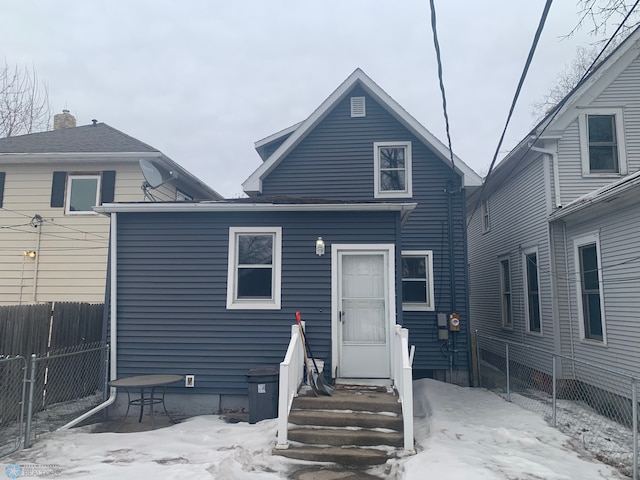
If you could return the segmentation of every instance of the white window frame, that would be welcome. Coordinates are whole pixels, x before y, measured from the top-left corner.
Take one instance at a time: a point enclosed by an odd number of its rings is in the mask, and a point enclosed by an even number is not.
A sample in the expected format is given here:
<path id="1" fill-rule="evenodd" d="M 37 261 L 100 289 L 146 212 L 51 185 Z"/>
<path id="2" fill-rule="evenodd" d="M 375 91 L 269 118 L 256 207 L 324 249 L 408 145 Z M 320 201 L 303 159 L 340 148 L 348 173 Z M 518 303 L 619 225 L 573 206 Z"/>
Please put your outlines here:
<path id="1" fill-rule="evenodd" d="M 229 242 L 228 265 L 227 292 L 227 309 L 266 310 L 277 310 L 281 309 L 281 275 L 282 245 L 282 227 L 229 227 Z M 268 299 L 237 299 L 238 246 L 238 236 L 243 235 L 273 235 L 272 282 L 272 298 Z"/>
<path id="2" fill-rule="evenodd" d="M 489 199 L 486 199 L 481 202 L 481 226 L 483 235 L 491 230 L 490 215 L 489 204 Z"/>
<path id="3" fill-rule="evenodd" d="M 178 189 L 176 189 L 176 201 L 187 201 L 192 202 L 193 200 L 193 196 L 189 195 Z"/>
<path id="4" fill-rule="evenodd" d="M 580 338 L 582 342 L 598 345 L 607 345 L 606 318 L 604 296 L 604 288 L 602 276 L 602 258 L 601 254 L 599 234 L 595 232 L 575 238 L 573 242 L 574 248 L 574 262 L 577 308 L 579 323 Z M 591 244 L 595 244 L 596 250 L 596 256 L 598 263 L 598 278 L 602 335 L 602 340 L 593 338 L 587 338 L 585 330 L 585 319 L 582 298 L 582 289 L 581 266 L 579 248 Z"/>
<path id="5" fill-rule="evenodd" d="M 537 247 L 533 247 L 522 250 L 522 266 L 524 293 L 524 310 L 526 330 L 529 333 L 533 335 L 542 336 L 542 331 L 543 327 L 542 322 L 542 307 L 540 285 L 540 270 L 539 253 Z M 539 331 L 531 330 L 531 320 L 529 312 L 529 299 L 530 291 L 528 271 L 529 265 L 528 256 L 535 254 L 536 258 L 536 272 L 538 287 L 537 293 L 538 297 L 538 308 L 540 324 L 539 327 Z"/>
<path id="6" fill-rule="evenodd" d="M 412 150 L 411 141 L 396 141 L 394 142 L 374 142 L 374 198 L 412 198 Z M 380 171 L 380 148 L 399 147 L 405 149 L 405 190 L 383 191 L 380 190 L 380 180 L 381 176 Z"/>
<path id="7" fill-rule="evenodd" d="M 500 297 L 500 308 L 501 328 L 508 330 L 513 330 L 513 288 L 511 262 L 509 254 L 498 258 L 499 279 L 500 287 L 499 285 Z M 509 270 L 509 292 L 505 292 L 505 282 L 503 270 L 503 262 L 507 262 Z M 508 294 L 510 299 L 509 306 L 505 305 L 505 298 Z M 508 318 L 505 317 L 508 313 Z M 509 310 L 507 313 L 507 306 Z M 509 319 L 509 322 L 505 321 Z"/>
<path id="8" fill-rule="evenodd" d="M 628 169 L 627 164 L 623 115 L 623 108 L 589 108 L 587 109 L 581 109 L 578 119 L 579 123 L 582 172 L 582 176 L 611 177 L 619 177 L 627 174 Z M 618 172 L 591 172 L 590 163 L 588 129 L 588 117 L 591 115 L 610 115 L 615 117 L 615 121 L 618 161 Z"/>
<path id="9" fill-rule="evenodd" d="M 67 174 L 65 201 L 65 215 L 97 215 L 97 213 L 92 210 L 80 211 L 74 211 L 70 210 L 71 204 L 72 184 L 75 179 L 79 180 L 88 179 L 97 180 L 96 185 L 96 197 L 94 206 L 100 205 L 101 195 L 101 182 L 102 178 L 100 174 Z"/>
<path id="10" fill-rule="evenodd" d="M 433 251 L 429 250 L 406 250 L 401 253 L 401 257 L 418 257 L 425 258 L 426 266 L 426 282 L 427 286 L 426 297 L 426 303 L 410 302 L 404 302 L 403 300 L 402 307 L 403 311 L 435 311 L 434 300 L 433 264 Z M 404 278 L 402 278 L 401 282 L 404 282 Z"/>

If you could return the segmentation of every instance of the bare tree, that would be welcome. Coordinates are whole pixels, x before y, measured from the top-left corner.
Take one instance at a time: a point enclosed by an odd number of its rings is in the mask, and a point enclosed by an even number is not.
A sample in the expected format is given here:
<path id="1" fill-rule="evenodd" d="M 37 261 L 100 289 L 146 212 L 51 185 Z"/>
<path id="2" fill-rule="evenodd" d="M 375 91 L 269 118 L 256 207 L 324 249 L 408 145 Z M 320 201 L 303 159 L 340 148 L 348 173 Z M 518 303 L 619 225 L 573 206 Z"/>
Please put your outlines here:
<path id="1" fill-rule="evenodd" d="M 34 67 L 20 66 L 11 67 L 5 59 L 4 66 L 0 65 L 0 138 L 32 133 L 49 129 L 50 124 L 51 110 L 49 102 L 47 85 L 39 80 Z"/>
<path id="2" fill-rule="evenodd" d="M 588 33 L 595 37 L 603 38 L 600 43 L 606 41 L 609 32 L 614 31 L 618 27 L 633 8 L 635 4 L 635 0 L 579 0 L 577 4 L 580 17 L 578 22 L 568 35 L 569 36 L 584 28 L 589 28 Z M 620 30 L 617 35 L 619 41 L 627 36 L 634 29 L 639 25 L 640 13 L 636 10 L 630 16 Z"/>
<path id="3" fill-rule="evenodd" d="M 532 114 L 534 118 L 539 119 L 545 115 L 551 110 L 573 89 L 592 66 L 593 62 L 600 53 L 601 48 L 597 46 L 589 48 L 580 46 L 576 50 L 576 54 L 570 63 L 566 64 L 563 71 L 558 74 L 554 81 L 553 85 L 539 101 L 533 103 L 532 108 Z M 615 48 L 613 44 L 608 47 L 606 52 L 599 58 L 602 60 Z"/>

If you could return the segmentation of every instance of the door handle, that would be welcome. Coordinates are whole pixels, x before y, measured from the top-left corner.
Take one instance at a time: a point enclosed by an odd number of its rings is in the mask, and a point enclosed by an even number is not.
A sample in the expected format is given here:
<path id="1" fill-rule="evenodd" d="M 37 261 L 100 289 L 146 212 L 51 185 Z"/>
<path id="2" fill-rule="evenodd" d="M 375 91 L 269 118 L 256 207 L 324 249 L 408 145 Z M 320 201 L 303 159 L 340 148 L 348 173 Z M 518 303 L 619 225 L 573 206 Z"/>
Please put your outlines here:
<path id="1" fill-rule="evenodd" d="M 343 319 L 345 315 L 345 312 L 343 311 L 339 311 L 339 318 L 340 322 L 343 322 Z"/>

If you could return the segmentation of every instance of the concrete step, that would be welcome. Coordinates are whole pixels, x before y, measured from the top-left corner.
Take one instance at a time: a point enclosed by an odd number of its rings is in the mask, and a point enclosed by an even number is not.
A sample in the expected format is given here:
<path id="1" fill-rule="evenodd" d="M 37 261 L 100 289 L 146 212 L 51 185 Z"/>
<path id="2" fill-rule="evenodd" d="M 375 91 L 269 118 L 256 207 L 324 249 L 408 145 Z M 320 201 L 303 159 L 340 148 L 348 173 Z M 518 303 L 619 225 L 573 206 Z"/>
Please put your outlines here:
<path id="1" fill-rule="evenodd" d="M 403 444 L 403 434 L 399 432 L 387 432 L 368 429 L 324 428 L 294 428 L 289 431 L 289 437 L 292 441 L 314 445 L 349 446 L 376 446 L 381 445 L 395 447 L 401 447 Z"/>
<path id="2" fill-rule="evenodd" d="M 383 464 L 389 459 L 395 456 L 384 450 L 378 449 L 350 447 L 351 448 L 331 447 L 291 446 L 290 448 L 281 450 L 275 449 L 274 454 L 294 459 L 321 462 L 331 462 L 344 465 L 363 467 Z"/>
<path id="3" fill-rule="evenodd" d="M 289 422 L 298 425 L 312 425 L 317 426 L 342 427 L 382 428 L 399 431 L 403 431 L 403 420 L 401 415 L 395 414 L 391 415 L 387 414 L 358 412 L 350 411 L 330 411 L 310 409 L 302 409 L 298 410 L 291 410 L 289 417 Z"/>
<path id="4" fill-rule="evenodd" d="M 300 395 L 294 399 L 292 409 L 338 410 L 360 411 L 373 412 L 389 412 L 401 414 L 401 406 L 396 397 L 391 393 L 367 390 L 349 389 L 335 389 L 332 396 L 320 396 L 316 397 L 311 393 Z"/>

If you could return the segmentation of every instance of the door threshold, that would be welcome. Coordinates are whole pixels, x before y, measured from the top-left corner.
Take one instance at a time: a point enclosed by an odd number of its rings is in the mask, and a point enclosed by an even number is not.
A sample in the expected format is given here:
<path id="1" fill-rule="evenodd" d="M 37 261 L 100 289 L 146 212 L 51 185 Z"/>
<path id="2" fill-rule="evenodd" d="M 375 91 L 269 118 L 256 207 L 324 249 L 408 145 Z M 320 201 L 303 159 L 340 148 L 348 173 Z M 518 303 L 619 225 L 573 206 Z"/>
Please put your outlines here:
<path id="1" fill-rule="evenodd" d="M 338 378 L 334 380 L 336 385 L 351 385 L 356 386 L 387 387 L 392 387 L 393 383 L 391 379 L 387 379 L 383 378 L 379 379 L 372 379 L 350 378 Z"/>

